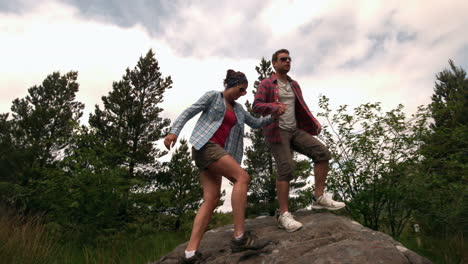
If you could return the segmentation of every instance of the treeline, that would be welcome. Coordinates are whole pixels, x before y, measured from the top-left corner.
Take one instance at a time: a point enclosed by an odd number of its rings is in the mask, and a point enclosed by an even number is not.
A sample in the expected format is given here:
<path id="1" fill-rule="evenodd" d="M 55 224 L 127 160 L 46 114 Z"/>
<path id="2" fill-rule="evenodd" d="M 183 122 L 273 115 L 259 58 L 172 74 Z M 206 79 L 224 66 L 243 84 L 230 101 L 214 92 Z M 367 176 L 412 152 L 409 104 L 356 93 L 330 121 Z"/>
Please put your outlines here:
<path id="1" fill-rule="evenodd" d="M 90 243 L 124 233 L 137 236 L 163 230 L 190 229 L 193 216 L 201 202 L 202 194 L 197 171 L 192 163 L 187 142 L 182 141 L 169 162 L 163 163 L 158 160 L 167 153 L 157 147 L 156 142 L 167 134 L 171 120 L 163 119 L 161 105 L 166 90 L 172 87 L 171 77 L 162 75 L 154 53 L 150 50 L 133 69 L 127 69 L 121 81 L 114 82 L 108 95 L 102 97 L 102 108 L 97 106 L 89 118 L 89 125 L 84 126 L 78 123 L 85 105 L 75 100 L 78 89 L 77 72 L 50 74 L 41 85 L 30 87 L 27 97 L 13 100 L 11 112 L 0 115 L 0 200 L 2 206 L 23 215 L 42 214 L 49 233 Z M 440 237 L 466 236 L 467 211 L 467 119 L 468 81 L 465 71 L 449 60 L 449 68 L 437 74 L 432 103 L 427 106 L 421 106 L 412 117 L 405 116 L 402 104 L 389 111 L 383 111 L 379 103 L 367 103 L 352 109 L 345 105 L 332 110 L 326 97 L 320 98 L 320 119 L 326 120 L 321 138 L 331 149 L 333 156 L 327 190 L 347 204 L 346 211 L 352 218 L 373 229 L 384 231 L 397 238 L 410 224 L 419 224 L 423 232 Z M 245 149 L 244 167 L 252 177 L 248 200 L 248 215 L 268 214 L 273 215 L 277 207 L 275 185 L 276 167 L 260 130 L 252 130 L 246 135 L 252 144 Z M 293 183 L 291 210 L 307 207 L 311 203 L 313 186 L 307 183 L 313 169 L 309 160 L 295 156 L 297 179 Z M 263 58 L 256 68 L 259 77 L 254 86 L 272 73 L 271 63 Z M 252 110 L 248 100 L 245 108 Z"/>
<path id="2" fill-rule="evenodd" d="M 191 163 L 187 142 L 182 140 L 180 146 L 173 155 L 170 163 L 161 163 L 158 159 L 167 153 L 157 148 L 155 142 L 165 136 L 171 121 L 161 116 L 164 92 L 172 86 L 171 76 L 163 77 L 154 53 L 151 49 L 132 69 L 127 69 L 121 80 L 113 83 L 111 92 L 102 97 L 102 108 L 96 105 L 94 112 L 89 117 L 89 125 L 83 127 L 79 122 L 84 105 L 76 100 L 78 72 L 70 72 L 63 75 L 57 72 L 50 74 L 41 84 L 30 88 L 27 97 L 13 100 L 10 117 L 9 113 L 0 115 L 0 200 L 3 207 L 22 215 L 43 215 L 47 230 L 63 238 L 76 240 L 81 243 L 93 243 L 98 240 L 107 239 L 122 232 L 137 236 L 163 230 L 177 230 L 190 223 L 192 216 L 186 215 L 187 210 L 192 212 L 200 205 L 201 191 L 195 167 Z"/>

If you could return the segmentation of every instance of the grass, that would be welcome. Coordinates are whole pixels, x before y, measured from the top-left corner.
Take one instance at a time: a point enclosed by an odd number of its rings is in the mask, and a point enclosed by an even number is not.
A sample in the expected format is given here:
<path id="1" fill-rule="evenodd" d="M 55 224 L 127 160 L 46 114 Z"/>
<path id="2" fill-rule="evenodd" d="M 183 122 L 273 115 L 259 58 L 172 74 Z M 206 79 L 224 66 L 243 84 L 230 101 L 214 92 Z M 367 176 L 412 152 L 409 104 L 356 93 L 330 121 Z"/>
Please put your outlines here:
<path id="1" fill-rule="evenodd" d="M 468 247 L 465 239 L 462 234 L 457 235 L 447 238 L 441 238 L 421 235 L 417 236 L 413 233 L 405 233 L 400 237 L 399 241 L 408 248 L 429 259 L 436 264 L 459 264 L 468 263 Z"/>
<path id="2" fill-rule="evenodd" d="M 72 264 L 84 263 L 88 264 L 146 263 L 157 260 L 180 244 L 187 240 L 188 234 L 177 232 L 167 232 L 136 239 L 121 238 L 115 240 L 109 244 L 96 246 L 96 247 L 77 245 L 73 243 L 61 243 L 49 235 L 42 224 L 39 217 L 34 217 L 26 218 L 3 213 L 0 215 L 0 255 L 1 263 L 44 264 L 56 263 L 65 264 L 69 263 Z"/>
<path id="3" fill-rule="evenodd" d="M 158 233 L 160 234 L 149 236 L 135 240 L 129 240 L 124 238 L 121 240 L 116 240 L 110 245 L 92 247 L 75 245 L 71 244 L 60 246 L 61 250 L 60 254 L 55 255 L 50 263 L 68 263 L 73 264 L 77 263 L 96 264 L 110 264 L 127 263 L 131 264 L 135 263 L 146 263 L 156 261 L 161 257 L 186 240 L 185 234 L 175 233 Z"/>
<path id="4" fill-rule="evenodd" d="M 49 257 L 57 253 L 54 244 L 40 221 L 40 217 L 33 217 L 26 219 L 23 217 L 17 216 L 2 212 L 0 219 L 0 257 L 3 263 L 22 263 L 26 264 L 31 263 L 37 264 L 44 263 L 48 263 Z"/>
<path id="5" fill-rule="evenodd" d="M 123 263 L 134 264 L 145 263 L 156 261 L 182 243 L 187 241 L 190 234 L 189 232 L 163 232 L 134 239 L 123 237 L 116 239 L 109 243 L 95 246 L 78 245 L 72 242 L 61 242 L 49 235 L 41 221 L 41 217 L 31 217 L 27 218 L 18 216 L 11 213 L 0 210 L 0 259 L 2 264 L 16 263 L 29 264 L 77 264 L 81 263 L 88 264 L 118 264 Z M 232 214 L 228 213 L 227 214 L 215 213 L 209 227 L 210 229 L 232 223 Z"/>

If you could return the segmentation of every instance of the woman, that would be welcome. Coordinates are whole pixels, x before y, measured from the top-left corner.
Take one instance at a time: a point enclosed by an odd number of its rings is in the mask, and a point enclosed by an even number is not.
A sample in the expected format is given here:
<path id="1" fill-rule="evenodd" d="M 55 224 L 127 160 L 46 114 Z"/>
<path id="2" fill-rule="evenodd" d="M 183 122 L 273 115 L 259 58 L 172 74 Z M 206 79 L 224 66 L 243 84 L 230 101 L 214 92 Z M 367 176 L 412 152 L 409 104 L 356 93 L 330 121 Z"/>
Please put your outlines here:
<path id="1" fill-rule="evenodd" d="M 254 234 L 244 230 L 244 224 L 248 185 L 250 181 L 250 177 L 240 165 L 242 159 L 243 147 L 244 123 L 253 128 L 258 128 L 273 122 L 278 116 L 269 116 L 261 118 L 255 118 L 245 111 L 241 105 L 235 102 L 239 98 L 245 95 L 248 83 L 245 73 L 228 70 L 224 84 L 225 88 L 224 92 L 210 91 L 206 93 L 195 103 L 183 112 L 174 122 L 169 133 L 164 140 L 165 146 L 169 149 L 174 145 L 180 132 L 187 121 L 200 112 L 202 113 L 189 139 L 192 146 L 192 155 L 196 165 L 199 168 L 204 200 L 195 217 L 191 235 L 182 263 L 200 263 L 204 261 L 201 253 L 197 251 L 201 240 L 220 198 L 222 175 L 232 182 L 233 186 L 231 199 L 234 227 L 233 237 L 231 241 L 231 248 L 233 252 L 261 249 L 267 245 L 268 241 L 260 241 Z"/>

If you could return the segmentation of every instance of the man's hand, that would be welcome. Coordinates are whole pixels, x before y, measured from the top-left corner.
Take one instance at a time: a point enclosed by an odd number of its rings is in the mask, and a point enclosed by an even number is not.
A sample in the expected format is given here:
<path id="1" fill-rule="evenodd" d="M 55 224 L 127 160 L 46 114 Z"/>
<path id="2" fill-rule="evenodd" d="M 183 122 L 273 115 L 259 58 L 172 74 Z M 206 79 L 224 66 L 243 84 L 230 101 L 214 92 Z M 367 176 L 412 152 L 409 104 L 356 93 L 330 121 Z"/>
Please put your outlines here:
<path id="1" fill-rule="evenodd" d="M 169 150 L 174 146 L 176 142 L 178 137 L 177 136 L 177 135 L 171 133 L 169 134 L 165 137 L 164 144 L 168 150 Z"/>
<path id="2" fill-rule="evenodd" d="M 285 110 L 287 105 L 283 103 L 279 102 L 275 102 L 275 103 L 278 107 L 277 111 L 273 113 L 276 114 L 279 116 L 283 114 L 284 114 Z"/>

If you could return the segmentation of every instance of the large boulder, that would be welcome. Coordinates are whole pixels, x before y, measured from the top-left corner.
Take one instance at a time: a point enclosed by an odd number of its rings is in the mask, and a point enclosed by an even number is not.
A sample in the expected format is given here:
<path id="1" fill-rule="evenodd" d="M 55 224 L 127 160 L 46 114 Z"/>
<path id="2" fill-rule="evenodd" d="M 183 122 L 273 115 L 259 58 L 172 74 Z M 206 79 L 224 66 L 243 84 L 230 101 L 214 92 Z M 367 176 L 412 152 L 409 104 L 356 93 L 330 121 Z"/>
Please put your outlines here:
<path id="1" fill-rule="evenodd" d="M 264 217 L 246 220 L 246 229 L 255 231 L 260 238 L 272 240 L 271 244 L 262 250 L 231 253 L 230 242 L 234 226 L 229 225 L 206 232 L 199 249 L 207 257 L 207 263 L 273 263 L 277 264 L 286 263 L 313 263 L 322 264 L 345 263 L 349 264 L 378 263 L 401 264 L 423 264 L 431 262 L 425 258 L 406 248 L 386 234 L 369 229 L 345 217 L 329 213 L 313 213 L 309 211 L 295 213 L 295 218 L 305 225 L 302 229 L 293 233 L 288 233 L 278 228 L 275 217 Z M 179 257 L 183 255 L 186 243 L 179 246 L 156 263 L 177 263 Z"/>

